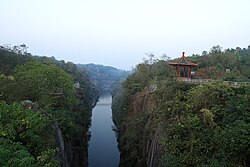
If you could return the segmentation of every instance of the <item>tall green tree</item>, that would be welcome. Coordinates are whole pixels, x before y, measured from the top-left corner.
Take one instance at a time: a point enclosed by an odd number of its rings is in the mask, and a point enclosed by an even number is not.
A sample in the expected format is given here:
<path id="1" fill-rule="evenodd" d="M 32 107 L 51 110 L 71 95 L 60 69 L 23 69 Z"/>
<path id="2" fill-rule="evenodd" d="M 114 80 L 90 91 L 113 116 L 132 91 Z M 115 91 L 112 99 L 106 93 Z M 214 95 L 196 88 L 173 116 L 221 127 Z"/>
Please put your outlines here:
<path id="1" fill-rule="evenodd" d="M 15 71 L 15 76 L 17 93 L 17 97 L 21 100 L 30 100 L 38 102 L 40 106 L 47 108 L 62 107 L 70 107 L 75 100 L 74 98 L 73 79 L 70 75 L 55 65 L 51 64 L 47 65 L 36 62 L 29 62 L 25 64 L 16 68 Z"/>

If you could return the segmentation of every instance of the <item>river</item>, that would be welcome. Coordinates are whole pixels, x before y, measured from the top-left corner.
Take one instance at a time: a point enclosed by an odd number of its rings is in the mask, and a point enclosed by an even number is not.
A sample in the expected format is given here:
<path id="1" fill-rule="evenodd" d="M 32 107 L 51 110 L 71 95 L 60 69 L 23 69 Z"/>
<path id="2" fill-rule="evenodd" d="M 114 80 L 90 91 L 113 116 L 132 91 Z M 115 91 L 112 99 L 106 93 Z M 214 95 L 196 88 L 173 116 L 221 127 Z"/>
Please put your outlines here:
<path id="1" fill-rule="evenodd" d="M 89 167 L 118 167 L 120 154 L 117 147 L 117 143 L 115 133 L 112 129 L 114 125 L 112 119 L 112 112 L 111 107 L 112 99 L 110 95 L 108 96 L 103 96 L 99 98 L 99 100 L 94 108 L 93 107 L 92 114 L 92 124 L 90 129 L 91 135 L 90 141 L 89 142 L 88 155 Z"/>

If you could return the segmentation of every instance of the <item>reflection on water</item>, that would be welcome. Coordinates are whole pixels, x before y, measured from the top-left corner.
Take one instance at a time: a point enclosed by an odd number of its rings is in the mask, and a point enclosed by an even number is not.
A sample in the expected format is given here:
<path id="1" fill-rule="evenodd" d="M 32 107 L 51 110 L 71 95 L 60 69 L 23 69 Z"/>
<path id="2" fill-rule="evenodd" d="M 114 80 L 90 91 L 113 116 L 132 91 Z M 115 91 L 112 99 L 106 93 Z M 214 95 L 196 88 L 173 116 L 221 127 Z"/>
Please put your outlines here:
<path id="1" fill-rule="evenodd" d="M 104 96 L 99 98 L 99 101 L 92 111 L 92 125 L 90 129 L 91 134 L 91 138 L 89 144 L 89 149 L 88 153 L 89 157 L 89 167 L 117 167 L 119 163 L 119 152 L 117 147 L 117 143 L 115 135 L 115 133 L 112 129 L 114 126 L 112 119 L 111 103 L 112 101 L 111 96 Z"/>

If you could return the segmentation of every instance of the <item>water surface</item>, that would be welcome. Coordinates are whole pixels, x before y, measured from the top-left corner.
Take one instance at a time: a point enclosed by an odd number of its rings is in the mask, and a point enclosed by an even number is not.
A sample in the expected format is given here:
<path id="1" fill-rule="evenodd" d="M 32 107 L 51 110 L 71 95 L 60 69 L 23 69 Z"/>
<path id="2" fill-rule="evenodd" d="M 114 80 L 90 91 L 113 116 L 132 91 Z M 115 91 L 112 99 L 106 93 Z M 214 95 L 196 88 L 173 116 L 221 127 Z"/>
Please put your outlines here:
<path id="1" fill-rule="evenodd" d="M 99 101 L 92 111 L 92 125 L 90 129 L 91 134 L 91 138 L 89 144 L 88 157 L 89 155 L 89 167 L 117 167 L 119 163 L 119 152 L 117 147 L 117 143 L 115 135 L 115 132 L 111 129 L 114 125 L 112 119 L 112 115 L 111 104 L 112 100 L 111 96 L 104 96 L 99 98 Z"/>

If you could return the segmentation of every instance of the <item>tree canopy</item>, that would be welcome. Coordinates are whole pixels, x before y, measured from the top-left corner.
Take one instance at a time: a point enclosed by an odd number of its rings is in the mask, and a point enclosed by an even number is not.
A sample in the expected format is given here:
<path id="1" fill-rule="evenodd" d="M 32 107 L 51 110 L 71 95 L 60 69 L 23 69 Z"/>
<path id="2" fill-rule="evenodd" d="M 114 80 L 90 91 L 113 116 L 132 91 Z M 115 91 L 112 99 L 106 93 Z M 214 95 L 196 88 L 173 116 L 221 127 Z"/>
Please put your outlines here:
<path id="1" fill-rule="evenodd" d="M 64 107 L 61 105 L 68 106 L 74 102 L 73 78 L 63 70 L 54 65 L 47 65 L 36 62 L 29 62 L 25 64 L 20 66 L 15 69 L 15 79 L 17 84 L 17 88 L 18 94 L 20 99 L 24 100 L 28 99 L 33 101 L 37 101 L 41 106 L 46 107 Z"/>

